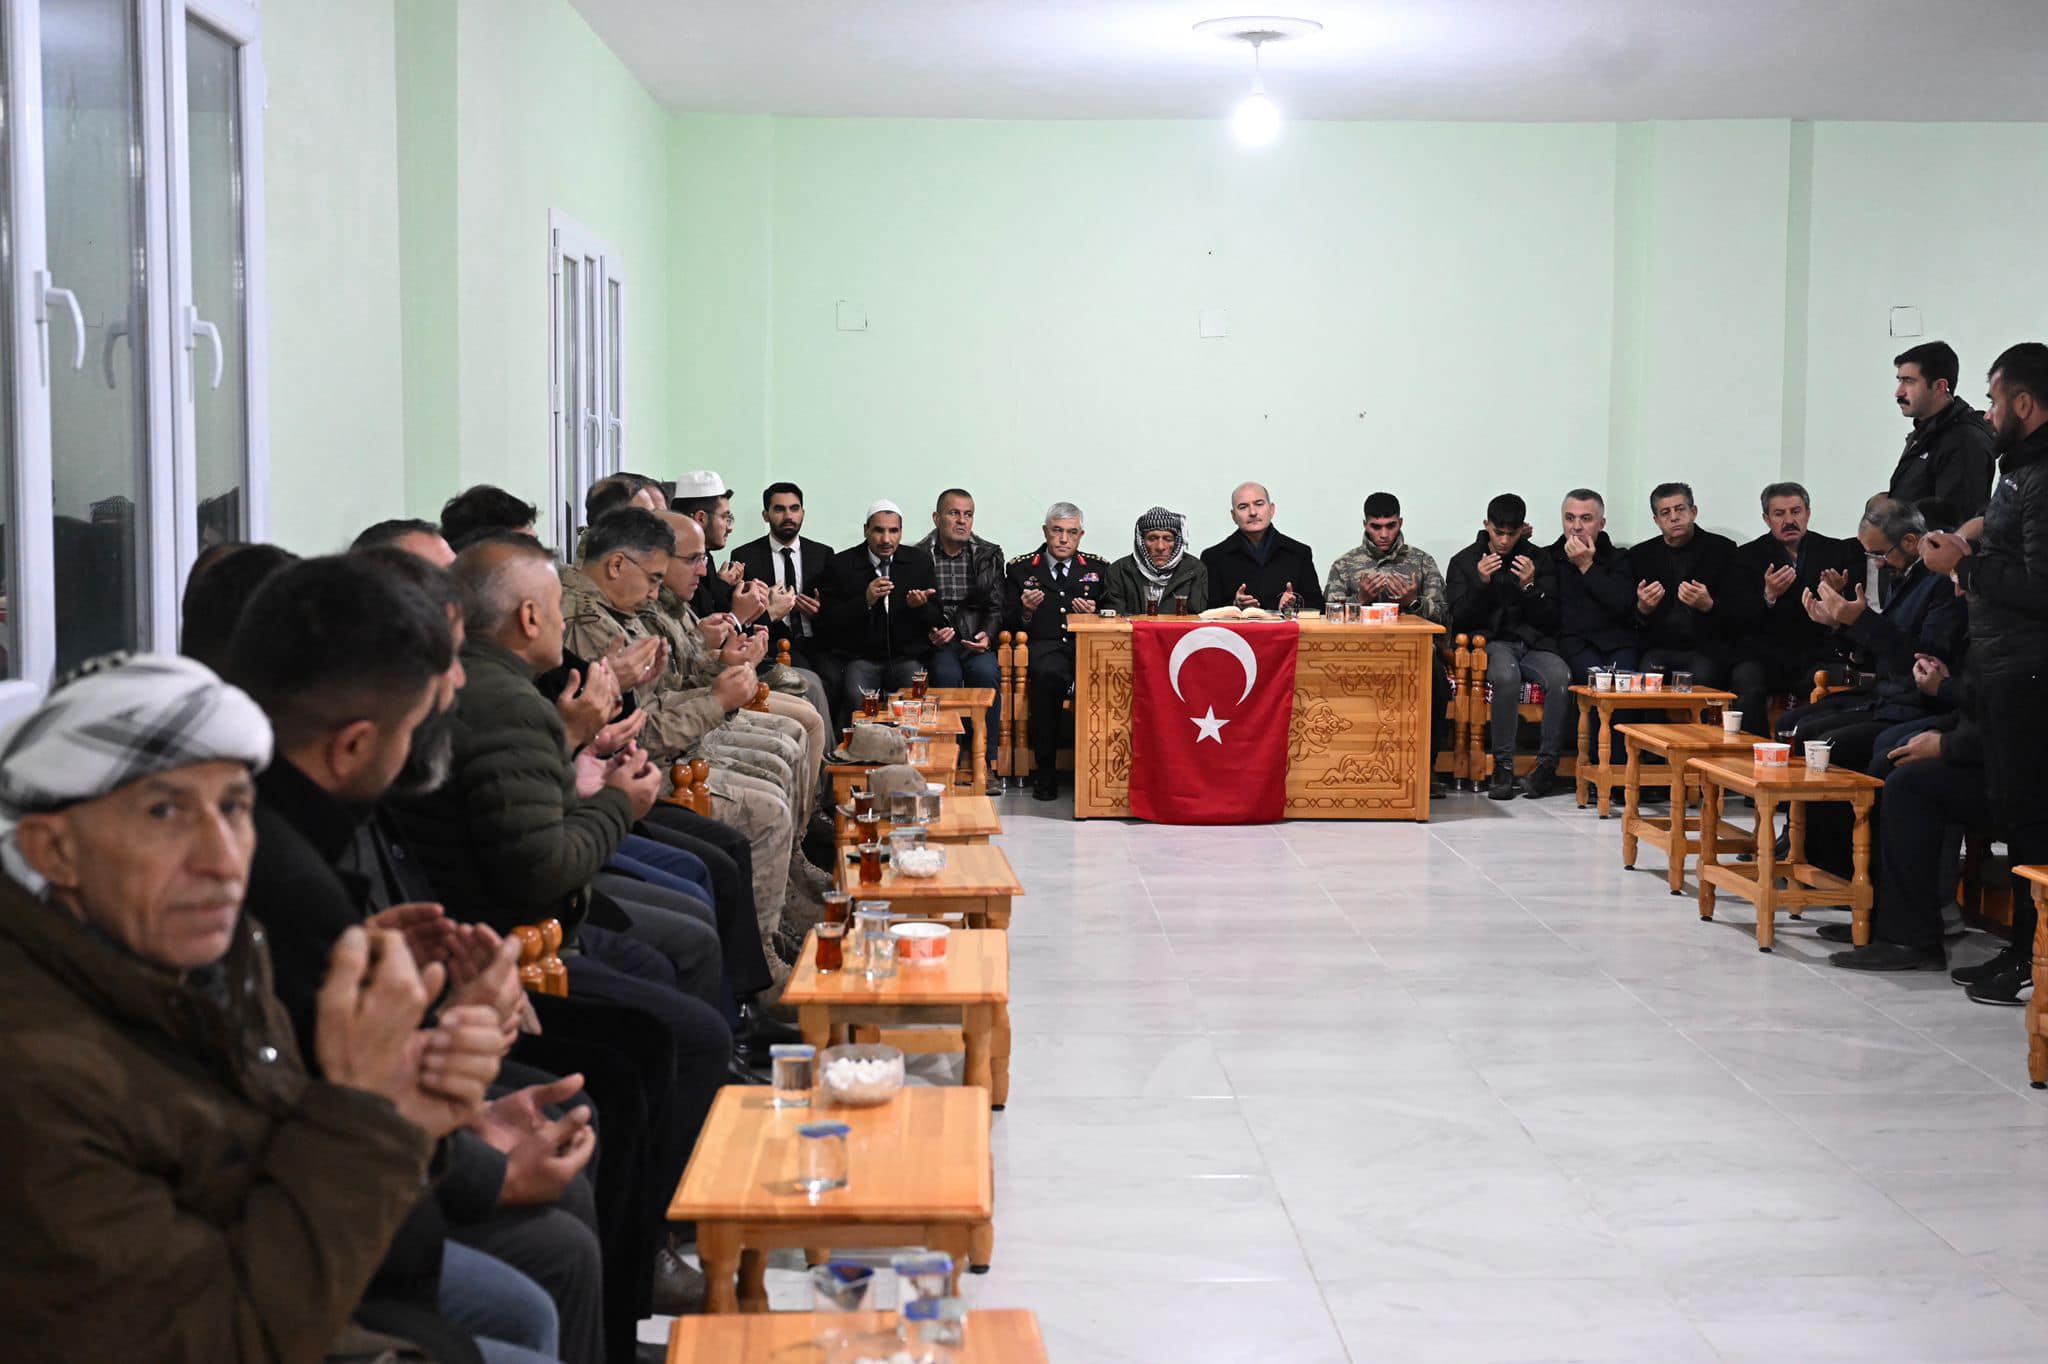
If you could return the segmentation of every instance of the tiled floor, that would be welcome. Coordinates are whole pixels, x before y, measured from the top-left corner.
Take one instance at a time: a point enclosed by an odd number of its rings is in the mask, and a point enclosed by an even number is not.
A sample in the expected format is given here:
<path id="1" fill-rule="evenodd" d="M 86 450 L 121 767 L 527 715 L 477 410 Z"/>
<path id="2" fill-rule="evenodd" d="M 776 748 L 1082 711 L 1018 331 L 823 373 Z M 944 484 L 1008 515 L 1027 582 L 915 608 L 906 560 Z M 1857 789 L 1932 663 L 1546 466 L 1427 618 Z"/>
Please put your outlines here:
<path id="1" fill-rule="evenodd" d="M 1666 892 L 1659 856 L 1646 848 L 1636 873 L 1620 868 L 1618 827 L 1562 798 L 1497 804 L 1469 795 L 1442 801 L 1430 826 L 1327 824 L 1196 830 L 1067 820 L 1064 807 L 1007 797 L 1003 843 L 1029 892 L 1013 922 L 1014 1093 L 998 1124 L 998 1235 L 994 1271 L 967 1282 L 975 1302 L 1036 1309 L 1056 1360 L 1073 1364 L 1373 1361 L 1958 1361 L 2048 1359 L 2048 1096 L 2027 1089 L 2020 1012 L 1974 1006 L 1938 974 L 1860 976 L 1831 969 L 1809 928 L 1782 923 L 1775 955 L 1757 953 L 1747 906 L 1724 897 L 1715 925 Z"/>

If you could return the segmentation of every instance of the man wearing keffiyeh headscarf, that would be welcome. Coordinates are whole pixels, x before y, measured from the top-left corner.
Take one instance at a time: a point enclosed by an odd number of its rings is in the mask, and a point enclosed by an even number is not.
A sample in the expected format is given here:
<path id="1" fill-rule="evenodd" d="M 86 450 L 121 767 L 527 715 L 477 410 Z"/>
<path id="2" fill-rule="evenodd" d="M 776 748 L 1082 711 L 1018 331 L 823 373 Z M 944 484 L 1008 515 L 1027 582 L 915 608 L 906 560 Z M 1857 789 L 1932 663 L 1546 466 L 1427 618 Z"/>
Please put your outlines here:
<path id="1" fill-rule="evenodd" d="M 0 742 L 0 1048 L 0 1148 L 8 1152 L 8 1177 L 0 1181 L 0 1281 L 10 1285 L 9 1352 L 46 1361 L 95 1361 L 132 1356 L 241 1361 L 319 1358 L 330 1350 L 373 1354 L 396 1343 L 348 1325 L 393 1234 L 419 1199 L 434 1143 L 475 1114 L 498 1067 L 499 1033 L 491 1011 L 455 1005 L 422 1031 L 424 1007 L 442 986 L 442 967 L 418 970 L 399 935 L 351 928 L 337 944 L 320 997 L 316 1046 L 324 1076 L 310 1078 L 273 990 L 265 944 L 241 909 L 254 843 L 252 774 L 272 757 L 272 729 L 252 699 L 189 658 L 114 655 L 63 682 Z"/>
<path id="2" fill-rule="evenodd" d="M 1208 574 L 1202 560 L 1187 553 L 1186 516 L 1155 505 L 1138 518 L 1134 533 L 1134 553 L 1115 561 L 1106 572 L 1103 607 L 1127 615 L 1175 613 L 1185 598 L 1185 614 L 1195 615 L 1208 607 Z"/>

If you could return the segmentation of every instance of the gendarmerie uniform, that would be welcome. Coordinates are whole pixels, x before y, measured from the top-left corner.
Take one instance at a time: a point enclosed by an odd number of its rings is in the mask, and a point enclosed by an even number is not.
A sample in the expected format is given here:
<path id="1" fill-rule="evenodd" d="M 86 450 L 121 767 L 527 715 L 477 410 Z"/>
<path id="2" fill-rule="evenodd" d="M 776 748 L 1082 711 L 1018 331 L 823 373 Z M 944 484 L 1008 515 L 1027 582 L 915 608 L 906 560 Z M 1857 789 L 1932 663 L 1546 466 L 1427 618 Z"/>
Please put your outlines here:
<path id="1" fill-rule="evenodd" d="M 1043 544 L 1039 549 L 1011 558 L 1006 567 L 1005 628 L 1024 632 L 1028 638 L 1029 729 L 1035 767 L 1042 781 L 1050 777 L 1055 767 L 1061 732 L 1062 705 L 1074 684 L 1074 648 L 1067 622 L 1071 601 L 1084 598 L 1101 603 L 1106 589 L 1107 560 L 1079 551 L 1064 562 L 1055 559 Z M 1045 592 L 1045 599 L 1027 619 L 1021 600 L 1023 593 L 1034 588 Z"/>

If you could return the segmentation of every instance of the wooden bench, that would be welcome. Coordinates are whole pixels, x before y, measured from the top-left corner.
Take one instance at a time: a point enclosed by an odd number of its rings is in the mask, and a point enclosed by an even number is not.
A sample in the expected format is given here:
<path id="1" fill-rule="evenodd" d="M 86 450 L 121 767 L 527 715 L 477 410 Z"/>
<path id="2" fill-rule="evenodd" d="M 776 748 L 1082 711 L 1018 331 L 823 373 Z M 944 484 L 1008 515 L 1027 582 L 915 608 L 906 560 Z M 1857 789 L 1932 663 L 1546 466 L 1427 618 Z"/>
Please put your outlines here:
<path id="1" fill-rule="evenodd" d="M 1682 895 L 1686 858 L 1699 849 L 1700 819 L 1687 814 L 1690 793 L 1700 787 L 1700 779 L 1690 766 L 1692 759 L 1703 756 L 1750 756 L 1754 736 L 1726 734 L 1719 724 L 1626 724 L 1618 726 L 1627 749 L 1622 824 L 1622 860 L 1625 868 L 1634 869 L 1639 839 L 1646 837 L 1666 852 L 1669 893 Z M 1640 792 L 1646 777 L 1651 785 L 1665 785 L 1670 793 L 1670 809 L 1664 818 L 1640 814 Z M 1722 835 L 1717 852 L 1751 851 L 1754 842 L 1739 832 Z M 1644 764 L 1645 754 L 1657 760 L 1654 766 Z"/>
<path id="2" fill-rule="evenodd" d="M 1464 643 L 1466 636 L 1458 636 L 1463 661 L 1460 690 L 1467 703 L 1460 735 L 1467 749 L 1465 768 L 1470 774 L 1471 789 L 1478 789 L 1490 781 L 1494 764 L 1490 750 L 1491 703 L 1486 694 L 1489 659 L 1487 636 L 1473 634 L 1468 648 Z M 1517 720 L 1540 724 L 1543 712 L 1543 703 L 1517 701 Z M 1559 756 L 1557 771 L 1561 777 L 1571 778 L 1577 773 L 1574 755 L 1567 753 Z M 1518 776 L 1533 770 L 1538 758 L 1528 754 L 1528 766 L 1524 768 L 1519 755 L 1516 760 Z"/>

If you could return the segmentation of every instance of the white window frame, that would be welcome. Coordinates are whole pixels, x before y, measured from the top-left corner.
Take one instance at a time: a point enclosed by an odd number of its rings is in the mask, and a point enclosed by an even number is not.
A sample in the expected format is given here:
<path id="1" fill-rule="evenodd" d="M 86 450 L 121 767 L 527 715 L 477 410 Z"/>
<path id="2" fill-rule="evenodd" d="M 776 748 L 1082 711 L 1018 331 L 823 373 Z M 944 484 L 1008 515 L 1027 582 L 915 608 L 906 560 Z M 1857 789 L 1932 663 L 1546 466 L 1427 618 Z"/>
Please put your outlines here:
<path id="1" fill-rule="evenodd" d="M 263 260 L 262 110 L 265 98 L 259 14 L 254 0 L 131 0 L 141 88 L 147 335 L 130 338 L 134 381 L 147 384 L 149 413 L 139 485 L 147 508 L 137 565 L 148 581 L 139 597 L 141 646 L 168 653 L 177 649 L 181 587 L 197 552 L 193 351 L 188 327 L 191 281 L 185 46 L 185 21 L 197 18 L 239 47 L 248 355 L 242 358 L 246 377 L 248 458 L 243 481 L 244 535 L 261 540 L 268 532 L 267 301 Z M 7 122 L 15 253 L 11 263 L 13 315 L 0 323 L 12 327 L 15 377 L 14 472 L 8 527 L 8 609 L 15 636 L 14 674 L 47 686 L 56 663 L 49 366 L 71 362 L 73 341 L 63 309 L 45 305 L 48 262 L 41 103 L 40 0 L 0 0 L 7 32 Z M 88 354 L 85 365 L 98 368 L 106 357 Z"/>
<path id="2" fill-rule="evenodd" d="M 622 354 L 627 314 L 626 272 L 620 252 L 559 209 L 549 214 L 549 319 L 550 519 L 559 553 L 568 559 L 583 526 L 583 496 L 591 484 L 624 468 L 626 433 L 626 388 Z M 576 261 L 581 271 L 579 294 L 585 324 L 564 336 L 562 275 L 564 261 Z M 608 308 L 614 286 L 619 298 L 618 343 L 613 346 Z M 574 348 L 576 391 L 568 391 L 563 384 L 564 358 Z M 565 440 L 565 412 L 578 412 L 573 441 Z M 593 410 L 586 410 L 585 396 L 596 394 Z M 615 408 L 610 401 L 614 385 L 619 396 Z"/>

